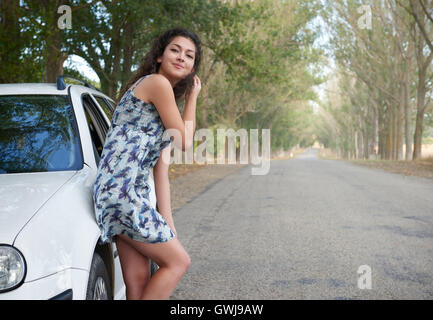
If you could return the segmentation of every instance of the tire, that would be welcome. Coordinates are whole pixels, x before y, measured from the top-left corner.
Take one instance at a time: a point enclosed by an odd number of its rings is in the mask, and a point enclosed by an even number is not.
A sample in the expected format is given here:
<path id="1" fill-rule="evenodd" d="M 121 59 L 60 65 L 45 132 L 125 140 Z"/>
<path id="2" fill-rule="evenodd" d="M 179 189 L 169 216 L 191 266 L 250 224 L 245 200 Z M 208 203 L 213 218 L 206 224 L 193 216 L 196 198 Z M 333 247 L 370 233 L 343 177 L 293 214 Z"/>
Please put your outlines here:
<path id="1" fill-rule="evenodd" d="M 159 268 L 159 267 L 154 261 L 150 260 L 151 276 L 153 276 L 153 275 Z"/>
<path id="2" fill-rule="evenodd" d="M 104 262 L 99 254 L 95 252 L 92 260 L 87 289 L 86 296 L 86 300 L 112 300 L 111 287 L 110 278 L 109 278 L 107 269 Z"/>

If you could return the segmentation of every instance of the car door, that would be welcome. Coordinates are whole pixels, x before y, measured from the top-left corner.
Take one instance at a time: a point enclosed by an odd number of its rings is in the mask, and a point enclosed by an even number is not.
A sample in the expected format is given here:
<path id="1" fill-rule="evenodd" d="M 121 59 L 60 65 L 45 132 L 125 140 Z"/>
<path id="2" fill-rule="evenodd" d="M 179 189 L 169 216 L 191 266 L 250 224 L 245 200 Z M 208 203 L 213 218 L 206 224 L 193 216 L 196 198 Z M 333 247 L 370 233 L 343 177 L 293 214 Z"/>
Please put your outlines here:
<path id="1" fill-rule="evenodd" d="M 86 93 L 81 96 L 82 102 L 86 116 L 87 122 L 91 137 L 92 142 L 92 146 L 94 153 L 96 163 L 99 164 L 100 158 L 103 148 L 105 142 L 105 138 L 107 133 L 109 129 L 110 123 L 107 116 L 100 106 L 96 102 L 90 93 Z"/>
<path id="2" fill-rule="evenodd" d="M 109 120 L 111 121 L 112 117 L 115 107 L 114 101 L 103 96 L 102 95 L 92 94 L 92 98 L 93 97 L 95 101 L 103 111 Z"/>
<path id="3" fill-rule="evenodd" d="M 105 141 L 106 136 L 111 124 L 110 122 L 112 111 L 107 105 L 107 110 L 105 110 L 99 105 L 92 92 L 86 92 L 85 89 L 80 88 L 76 88 L 76 91 L 80 90 L 80 98 L 84 113 L 88 130 L 90 134 L 90 143 L 92 147 L 95 161 L 97 166 L 98 165 Z M 125 296 L 125 286 L 122 275 L 120 262 L 115 243 L 112 244 L 114 261 L 114 299 L 123 299 Z M 77 93 L 72 90 L 71 91 L 75 97 Z M 101 95 L 105 100 L 106 98 Z"/>

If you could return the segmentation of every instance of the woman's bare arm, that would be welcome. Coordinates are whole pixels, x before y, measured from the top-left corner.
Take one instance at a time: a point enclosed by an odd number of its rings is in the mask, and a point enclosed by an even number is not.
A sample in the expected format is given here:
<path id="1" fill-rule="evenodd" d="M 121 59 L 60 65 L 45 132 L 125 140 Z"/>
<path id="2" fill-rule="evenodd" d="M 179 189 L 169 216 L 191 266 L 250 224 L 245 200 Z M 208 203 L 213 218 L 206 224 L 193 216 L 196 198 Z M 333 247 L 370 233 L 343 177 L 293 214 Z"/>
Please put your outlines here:
<path id="1" fill-rule="evenodd" d="M 145 97 L 153 104 L 154 104 L 166 129 L 175 129 L 180 133 L 182 141 L 180 146 L 175 138 L 174 142 L 176 147 L 180 148 L 184 151 L 190 148 L 193 143 L 193 137 L 196 125 L 196 102 L 198 94 L 201 88 L 200 80 L 195 76 L 195 86 L 187 96 L 187 98 L 183 115 L 181 116 L 175 100 L 173 89 L 168 79 L 163 76 L 158 74 L 155 74 L 150 77 L 145 79 L 138 84 L 134 91 L 137 97 L 141 99 Z M 188 120 L 193 126 L 186 126 L 185 124 Z"/>
<path id="2" fill-rule="evenodd" d="M 165 219 L 176 236 L 177 236 L 172 215 L 171 207 L 170 188 L 168 172 L 169 166 L 169 161 L 163 161 L 163 157 L 169 157 L 171 148 L 169 144 L 168 146 L 161 151 L 161 154 L 153 170 L 154 179 L 155 185 L 155 190 L 158 208 L 158 210 Z"/>

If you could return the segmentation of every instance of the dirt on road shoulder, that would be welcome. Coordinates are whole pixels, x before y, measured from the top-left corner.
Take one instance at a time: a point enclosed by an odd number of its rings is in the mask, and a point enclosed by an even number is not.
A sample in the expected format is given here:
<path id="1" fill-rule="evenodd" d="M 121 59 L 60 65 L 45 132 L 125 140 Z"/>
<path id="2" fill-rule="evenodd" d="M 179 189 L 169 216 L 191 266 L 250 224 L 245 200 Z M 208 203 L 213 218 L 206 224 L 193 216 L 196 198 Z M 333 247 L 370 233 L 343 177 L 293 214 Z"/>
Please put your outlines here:
<path id="1" fill-rule="evenodd" d="M 171 204 L 172 212 L 186 204 L 190 200 L 197 194 L 203 191 L 207 187 L 221 179 L 247 165 L 244 164 L 208 164 L 204 165 L 194 164 L 175 164 L 169 166 L 169 173 L 171 197 Z"/>
<path id="2" fill-rule="evenodd" d="M 355 164 L 378 169 L 384 170 L 390 172 L 401 174 L 409 176 L 415 176 L 433 179 L 433 158 L 427 158 L 413 161 L 403 161 L 381 160 L 345 160 Z"/>
<path id="3" fill-rule="evenodd" d="M 401 174 L 408 176 L 414 176 L 426 178 L 433 179 L 433 157 L 427 157 L 417 160 L 412 161 L 400 160 L 399 161 L 393 160 L 350 160 L 338 158 L 335 153 L 334 153 L 328 149 L 322 149 L 319 153 L 319 157 L 323 159 L 330 160 L 346 161 L 354 164 L 367 167 L 386 171 L 394 173 Z"/>

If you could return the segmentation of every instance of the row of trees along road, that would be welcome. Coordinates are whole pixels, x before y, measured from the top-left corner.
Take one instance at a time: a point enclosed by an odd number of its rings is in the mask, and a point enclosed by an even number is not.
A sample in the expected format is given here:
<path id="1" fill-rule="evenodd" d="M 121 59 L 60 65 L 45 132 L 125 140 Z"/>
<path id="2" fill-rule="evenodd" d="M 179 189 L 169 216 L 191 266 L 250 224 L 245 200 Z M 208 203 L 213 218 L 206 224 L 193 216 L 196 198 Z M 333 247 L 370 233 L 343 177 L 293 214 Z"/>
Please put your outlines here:
<path id="1" fill-rule="evenodd" d="M 84 78 L 78 71 L 64 67 L 65 62 L 72 54 L 84 58 L 101 80 L 96 84 L 104 92 L 116 100 L 118 94 L 136 69 L 141 59 L 149 49 L 153 38 L 172 27 L 183 26 L 197 33 L 203 41 L 203 59 L 199 75 L 202 81 L 202 90 L 198 103 L 198 119 L 197 128 L 271 129 L 271 149 L 287 149 L 298 144 L 311 144 L 313 133 L 308 124 L 314 115 L 308 100 L 317 99 L 312 88 L 322 81 L 311 72 L 320 65 L 321 50 L 311 47 L 317 36 L 310 23 L 320 11 L 320 1 L 298 0 L 145 0 L 100 1 L 82 0 L 1 0 L 0 5 L 1 24 L 0 35 L 0 83 L 23 82 L 55 82 L 57 75 L 71 73 Z M 60 16 L 58 9 L 63 4 L 71 7 L 72 29 L 60 29 L 57 23 Z"/>
<path id="2" fill-rule="evenodd" d="M 432 90 L 433 64 L 433 0 L 380 0 L 370 1 L 366 7 L 364 1 L 327 0 L 322 16 L 328 27 L 330 35 L 329 50 L 336 64 L 336 71 L 328 89 L 328 101 L 322 104 L 320 120 L 316 128 L 319 139 L 323 144 L 337 150 L 344 157 L 367 158 L 377 150 L 381 159 L 406 160 L 420 158 L 421 154 L 423 132 L 426 125 L 432 126 L 433 94 Z M 371 26 L 367 23 L 371 9 Z"/>

